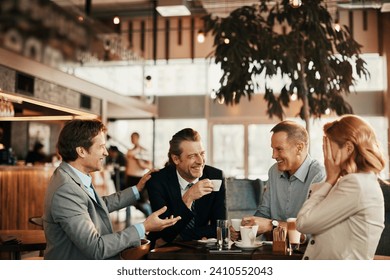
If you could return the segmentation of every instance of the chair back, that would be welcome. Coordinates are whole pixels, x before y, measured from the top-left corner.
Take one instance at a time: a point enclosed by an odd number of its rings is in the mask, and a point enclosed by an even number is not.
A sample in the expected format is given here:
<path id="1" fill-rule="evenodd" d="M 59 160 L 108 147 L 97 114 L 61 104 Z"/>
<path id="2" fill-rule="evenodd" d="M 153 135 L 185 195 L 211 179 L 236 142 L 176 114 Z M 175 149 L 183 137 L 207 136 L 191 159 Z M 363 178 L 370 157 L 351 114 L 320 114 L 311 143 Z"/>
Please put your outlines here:
<path id="1" fill-rule="evenodd" d="M 34 216 L 29 218 L 29 223 L 33 224 L 33 225 L 37 226 L 41 229 L 43 229 L 43 221 L 41 216 Z"/>
<path id="2" fill-rule="evenodd" d="M 381 181 L 380 179 L 380 185 L 383 193 L 385 206 L 385 227 L 382 233 L 378 246 L 377 245 L 376 255 L 381 255 L 390 256 L 390 184 L 386 181 Z"/>
<path id="3" fill-rule="evenodd" d="M 253 215 L 261 201 L 264 187 L 265 183 L 259 179 L 252 180 L 250 179 L 246 179 L 226 178 L 226 205 L 229 219 L 236 218 L 241 218 L 244 216 Z"/>

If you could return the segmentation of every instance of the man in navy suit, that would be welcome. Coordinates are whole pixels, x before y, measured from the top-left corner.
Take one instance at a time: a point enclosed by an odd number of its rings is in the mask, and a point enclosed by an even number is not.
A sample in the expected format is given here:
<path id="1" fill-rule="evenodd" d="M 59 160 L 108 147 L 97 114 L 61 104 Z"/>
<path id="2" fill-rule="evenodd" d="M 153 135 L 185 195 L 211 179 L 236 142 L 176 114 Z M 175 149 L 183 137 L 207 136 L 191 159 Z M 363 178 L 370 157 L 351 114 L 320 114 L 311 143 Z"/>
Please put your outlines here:
<path id="1" fill-rule="evenodd" d="M 154 173 L 146 185 L 153 211 L 167 205 L 168 210 L 160 216 L 161 218 L 181 216 L 181 220 L 173 226 L 158 233 L 153 233 L 148 237 L 153 240 L 158 240 L 157 245 L 179 240 L 196 240 L 204 238 L 216 237 L 216 220 L 221 219 L 226 219 L 225 188 L 223 171 L 205 164 L 205 151 L 203 147 L 199 133 L 191 128 L 185 128 L 174 135 L 170 141 L 170 148 L 168 154 L 169 160 L 166 166 L 159 171 Z M 213 191 L 212 179 L 218 179 L 222 181 L 219 191 Z"/>

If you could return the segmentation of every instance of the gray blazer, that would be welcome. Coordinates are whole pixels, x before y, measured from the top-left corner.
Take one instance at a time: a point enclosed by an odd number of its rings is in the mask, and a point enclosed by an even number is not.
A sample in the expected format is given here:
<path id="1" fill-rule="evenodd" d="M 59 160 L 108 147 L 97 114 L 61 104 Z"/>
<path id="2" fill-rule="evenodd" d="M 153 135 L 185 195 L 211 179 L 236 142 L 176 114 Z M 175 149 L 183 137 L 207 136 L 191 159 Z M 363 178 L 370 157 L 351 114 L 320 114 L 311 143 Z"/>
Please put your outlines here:
<path id="1" fill-rule="evenodd" d="M 125 190 L 102 198 L 96 194 L 97 201 L 94 200 L 83 185 L 80 179 L 66 163 L 62 163 L 54 172 L 47 188 L 45 198 L 43 219 L 43 223 L 47 244 L 44 256 L 47 259 L 118 259 L 121 251 L 128 247 L 140 245 L 140 236 L 134 226 L 128 227 L 122 231 L 114 233 L 110 219 L 109 213 L 113 211 L 118 210 L 134 203 L 136 199 L 131 188 Z"/>

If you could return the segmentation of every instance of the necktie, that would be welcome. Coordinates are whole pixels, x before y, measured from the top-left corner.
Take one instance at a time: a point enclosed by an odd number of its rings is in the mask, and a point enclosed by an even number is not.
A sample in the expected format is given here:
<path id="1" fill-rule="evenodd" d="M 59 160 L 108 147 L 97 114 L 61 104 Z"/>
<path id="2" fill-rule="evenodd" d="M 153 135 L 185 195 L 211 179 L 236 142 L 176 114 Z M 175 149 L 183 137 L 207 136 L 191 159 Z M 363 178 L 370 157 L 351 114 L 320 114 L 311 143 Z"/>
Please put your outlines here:
<path id="1" fill-rule="evenodd" d="M 86 185 L 87 190 L 91 195 L 94 200 L 97 201 L 96 199 L 95 192 L 94 193 L 92 182 L 91 184 L 88 188 Z"/>
<path id="2" fill-rule="evenodd" d="M 193 229 L 195 226 L 195 217 L 193 217 L 189 222 L 186 227 L 188 229 Z M 191 206 L 191 210 L 194 214 L 195 216 L 195 202 L 194 200 Z M 187 186 L 187 191 L 193 184 L 193 183 L 189 183 Z"/>

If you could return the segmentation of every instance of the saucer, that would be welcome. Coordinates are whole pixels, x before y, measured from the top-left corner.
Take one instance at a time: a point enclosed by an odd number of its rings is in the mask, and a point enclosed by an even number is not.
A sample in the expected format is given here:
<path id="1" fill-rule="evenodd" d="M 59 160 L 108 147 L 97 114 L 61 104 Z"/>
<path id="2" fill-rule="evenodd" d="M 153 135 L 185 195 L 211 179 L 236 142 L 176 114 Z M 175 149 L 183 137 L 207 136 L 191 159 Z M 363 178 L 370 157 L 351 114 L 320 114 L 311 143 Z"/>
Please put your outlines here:
<path id="1" fill-rule="evenodd" d="M 263 245 L 264 244 L 260 241 L 255 241 L 253 245 L 246 245 L 242 244 L 242 241 L 236 241 L 234 242 L 237 247 L 244 249 L 254 249 L 259 247 Z"/>
<path id="2" fill-rule="evenodd" d="M 209 243 L 213 243 L 217 242 L 217 239 L 215 238 L 207 238 L 209 239 L 205 239 L 197 240 L 198 243 L 207 243 L 205 244 Z"/>

